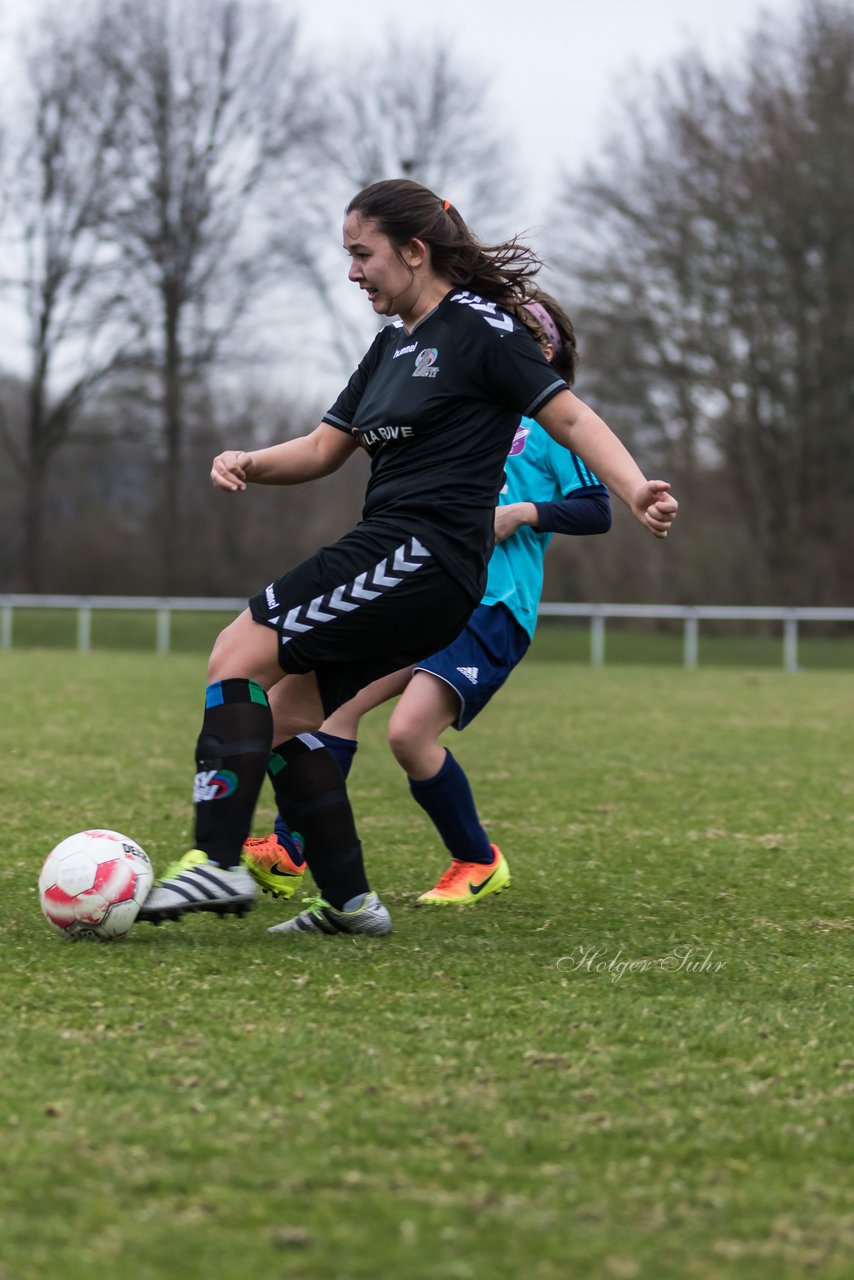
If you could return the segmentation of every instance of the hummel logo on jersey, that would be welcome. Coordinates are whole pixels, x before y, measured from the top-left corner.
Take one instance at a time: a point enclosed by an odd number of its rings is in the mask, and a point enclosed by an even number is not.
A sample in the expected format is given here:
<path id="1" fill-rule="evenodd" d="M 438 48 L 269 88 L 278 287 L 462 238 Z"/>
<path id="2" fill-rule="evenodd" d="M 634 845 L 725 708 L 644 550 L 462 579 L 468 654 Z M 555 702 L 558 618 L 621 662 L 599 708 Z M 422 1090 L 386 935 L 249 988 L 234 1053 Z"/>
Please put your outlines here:
<path id="1" fill-rule="evenodd" d="M 265 593 L 268 608 L 272 610 L 276 608 L 277 602 L 273 585 L 271 584 L 266 588 Z"/>
<path id="2" fill-rule="evenodd" d="M 478 681 L 478 676 L 479 672 L 477 667 L 461 667 L 457 667 L 457 671 L 468 679 L 471 683 L 476 685 Z"/>
<path id="3" fill-rule="evenodd" d="M 394 353 L 393 359 L 397 359 L 398 357 L 412 353 L 417 349 L 417 341 L 397 349 Z"/>
<path id="4" fill-rule="evenodd" d="M 438 350 L 434 348 L 425 348 L 418 353 L 415 363 L 415 368 L 412 375 L 414 377 L 426 377 L 433 378 L 439 373 L 439 367 L 434 364 L 438 356 Z"/>

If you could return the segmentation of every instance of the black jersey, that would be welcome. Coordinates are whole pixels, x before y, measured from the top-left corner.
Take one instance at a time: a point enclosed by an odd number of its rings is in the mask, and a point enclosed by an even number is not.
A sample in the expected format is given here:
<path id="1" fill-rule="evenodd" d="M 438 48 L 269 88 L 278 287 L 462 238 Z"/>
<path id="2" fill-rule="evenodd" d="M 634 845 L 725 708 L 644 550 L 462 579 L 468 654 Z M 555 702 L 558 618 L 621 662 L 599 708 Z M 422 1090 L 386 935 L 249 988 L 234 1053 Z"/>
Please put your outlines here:
<path id="1" fill-rule="evenodd" d="M 566 385 L 546 360 L 528 328 L 495 305 L 469 292 L 453 290 L 408 334 L 400 323 L 383 328 L 323 421 L 353 434 L 372 459 L 362 520 L 379 530 L 414 533 L 477 601 L 484 591 L 486 566 L 494 542 L 494 510 L 503 480 L 504 463 L 522 415 L 530 417 Z"/>

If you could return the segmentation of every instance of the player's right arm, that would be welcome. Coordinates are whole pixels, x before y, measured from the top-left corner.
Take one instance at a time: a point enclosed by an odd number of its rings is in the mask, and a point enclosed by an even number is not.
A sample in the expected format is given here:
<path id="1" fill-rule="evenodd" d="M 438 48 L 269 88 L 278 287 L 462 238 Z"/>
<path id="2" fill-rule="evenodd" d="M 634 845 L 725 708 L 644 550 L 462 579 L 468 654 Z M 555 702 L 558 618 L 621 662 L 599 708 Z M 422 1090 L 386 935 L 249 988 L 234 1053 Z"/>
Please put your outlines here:
<path id="1" fill-rule="evenodd" d="M 324 422 L 307 435 L 260 450 L 226 450 L 214 459 L 211 471 L 211 479 L 214 486 L 227 491 L 236 492 L 245 490 L 248 483 L 286 485 L 298 484 L 330 474 L 340 468 L 358 447 L 352 436 L 343 431 Z"/>
<path id="2" fill-rule="evenodd" d="M 536 419 L 552 438 L 578 456 L 610 490 L 621 498 L 635 517 L 657 538 L 666 538 L 677 513 L 678 503 L 669 492 L 670 484 L 665 481 L 646 479 L 633 457 L 601 418 L 572 392 L 565 388 L 535 412 Z"/>

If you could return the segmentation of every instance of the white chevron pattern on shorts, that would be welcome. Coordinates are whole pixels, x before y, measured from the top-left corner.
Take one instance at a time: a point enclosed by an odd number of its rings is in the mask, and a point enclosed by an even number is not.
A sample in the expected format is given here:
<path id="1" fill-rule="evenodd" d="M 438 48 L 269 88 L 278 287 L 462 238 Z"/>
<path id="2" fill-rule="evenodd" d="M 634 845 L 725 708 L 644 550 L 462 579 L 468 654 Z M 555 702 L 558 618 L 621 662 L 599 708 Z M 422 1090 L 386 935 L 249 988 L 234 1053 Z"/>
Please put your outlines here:
<path id="1" fill-rule="evenodd" d="M 389 576 L 383 572 L 383 564 L 374 569 L 373 578 L 374 585 L 381 587 L 389 587 L 398 585 L 402 578 Z M 383 562 L 386 566 L 388 562 Z"/>
<path id="2" fill-rule="evenodd" d="M 321 622 L 329 621 L 333 620 L 336 615 L 331 613 L 324 612 L 321 607 L 324 597 L 317 597 L 310 602 L 306 609 L 306 617 L 314 621 Z"/>
<path id="3" fill-rule="evenodd" d="M 376 592 L 365 589 L 365 583 L 367 576 L 367 571 L 357 576 L 350 587 L 351 593 L 355 598 L 365 600 L 374 600 L 382 593 L 378 591 Z"/>
<path id="4" fill-rule="evenodd" d="M 284 618 L 270 618 L 281 634 L 282 643 L 287 643 L 297 635 L 313 630 L 315 625 L 333 621 L 338 617 L 359 608 L 362 602 L 376 600 L 386 591 L 400 584 L 406 576 L 418 570 L 432 555 L 414 536 L 407 540 L 371 569 L 361 573 L 349 583 L 338 586 L 325 595 L 314 598 L 308 604 L 295 606 L 289 610 Z"/>
<path id="5" fill-rule="evenodd" d="M 299 615 L 304 606 L 296 606 L 289 611 L 282 626 L 282 629 L 304 632 L 312 629 L 310 625 L 301 624 L 298 620 Z"/>
<path id="6" fill-rule="evenodd" d="M 339 586 L 330 594 L 329 605 L 332 608 L 343 611 L 351 611 L 356 609 L 360 606 L 354 603 L 343 600 L 343 594 L 346 588 L 343 586 Z"/>
<path id="7" fill-rule="evenodd" d="M 394 552 L 393 563 L 393 569 L 397 572 L 410 572 L 418 567 L 417 562 L 407 558 L 405 547 L 400 547 Z M 420 550 L 410 553 L 417 555 L 422 554 L 430 555 L 420 544 L 417 544 Z M 413 544 L 418 540 L 413 539 Z"/>

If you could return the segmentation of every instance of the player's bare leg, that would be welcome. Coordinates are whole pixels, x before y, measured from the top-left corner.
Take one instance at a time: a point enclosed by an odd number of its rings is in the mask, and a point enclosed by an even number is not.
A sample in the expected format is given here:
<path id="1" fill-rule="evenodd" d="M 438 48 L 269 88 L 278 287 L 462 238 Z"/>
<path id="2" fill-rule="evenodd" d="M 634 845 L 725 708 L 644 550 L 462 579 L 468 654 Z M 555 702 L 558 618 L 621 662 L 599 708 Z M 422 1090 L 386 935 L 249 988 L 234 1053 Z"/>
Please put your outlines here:
<path id="1" fill-rule="evenodd" d="M 457 721 L 460 711 L 460 699 L 455 689 L 430 672 L 417 670 L 390 718 L 388 733 L 391 750 L 408 775 L 411 794 L 433 822 L 452 858 L 451 863 L 433 888 L 418 898 L 419 905 L 471 905 L 491 894 L 497 893 L 510 884 L 509 868 L 500 850 L 490 842 L 480 822 L 466 775 L 451 753 L 439 741 L 441 734 Z"/>

